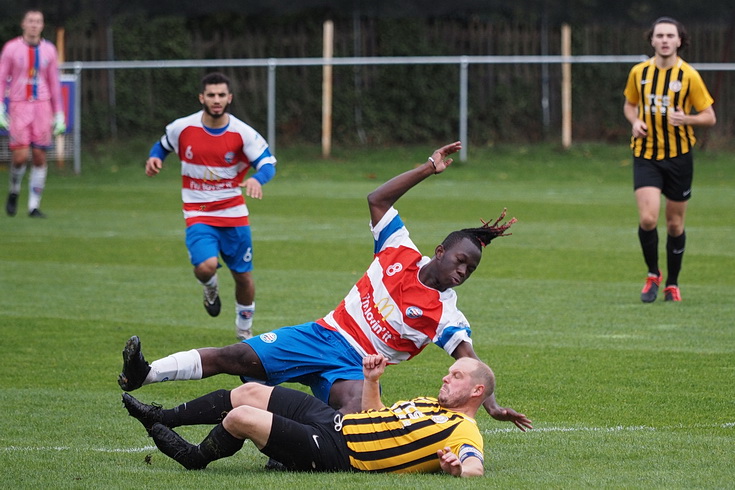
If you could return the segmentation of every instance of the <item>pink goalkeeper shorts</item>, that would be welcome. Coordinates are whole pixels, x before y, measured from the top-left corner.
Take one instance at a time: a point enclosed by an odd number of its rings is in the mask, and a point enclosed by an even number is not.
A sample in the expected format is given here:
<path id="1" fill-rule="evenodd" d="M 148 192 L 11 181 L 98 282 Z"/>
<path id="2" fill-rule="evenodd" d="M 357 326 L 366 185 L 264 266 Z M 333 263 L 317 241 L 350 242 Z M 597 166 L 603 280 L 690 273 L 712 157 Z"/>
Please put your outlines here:
<path id="1" fill-rule="evenodd" d="M 38 148 L 49 149 L 52 145 L 52 128 L 53 112 L 51 100 L 44 101 L 12 101 L 9 105 L 9 112 L 10 120 L 9 131 L 10 137 L 8 147 L 12 150 L 32 146 Z"/>

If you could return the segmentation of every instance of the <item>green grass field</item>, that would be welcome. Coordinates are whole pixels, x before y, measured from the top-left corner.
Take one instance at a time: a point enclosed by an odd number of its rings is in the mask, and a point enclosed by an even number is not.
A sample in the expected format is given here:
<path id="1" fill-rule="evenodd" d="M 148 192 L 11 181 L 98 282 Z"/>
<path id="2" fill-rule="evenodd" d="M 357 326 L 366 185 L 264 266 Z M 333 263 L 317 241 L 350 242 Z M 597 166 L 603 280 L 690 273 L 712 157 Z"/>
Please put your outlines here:
<path id="1" fill-rule="evenodd" d="M 428 255 L 449 231 L 495 218 L 505 206 L 518 220 L 512 236 L 493 241 L 474 277 L 458 290 L 460 307 L 472 324 L 476 351 L 496 370 L 498 401 L 525 413 L 534 421 L 535 430 L 524 433 L 481 412 L 478 418 L 486 443 L 487 477 L 472 484 L 495 488 L 625 487 L 630 488 L 728 488 L 735 479 L 735 234 L 733 154 L 701 151 L 697 154 L 694 191 L 687 220 L 688 244 L 680 281 L 684 302 L 642 304 L 638 296 L 646 273 L 637 239 L 629 153 L 624 146 L 580 145 L 567 153 L 551 146 L 471 148 L 469 160 L 411 190 L 397 205 L 418 246 Z M 42 207 L 50 219 L 34 220 L 25 217 L 26 179 L 18 217 L 0 216 L 0 469 L 2 488 L 393 488 L 467 488 L 467 483 L 442 475 L 296 474 L 264 471 L 265 458 L 249 442 L 235 457 L 215 462 L 202 472 L 189 472 L 157 451 L 139 423 L 125 414 L 116 380 L 121 364 L 121 350 L 128 336 L 139 334 L 149 361 L 179 350 L 234 342 L 233 282 L 225 268 L 220 275 L 224 313 L 214 320 L 205 314 L 183 243 L 178 164 L 171 158 L 163 175 L 149 180 L 141 169 L 148 141 L 85 151 L 82 176 L 52 168 Z M 318 147 L 279 150 L 279 175 L 265 187 L 265 200 L 250 203 L 255 247 L 257 294 L 256 333 L 321 317 L 337 304 L 371 261 L 372 248 L 365 195 L 382 181 L 424 159 L 434 146 L 352 151 L 339 149 L 330 161 L 320 160 Z M 416 359 L 393 368 L 384 376 L 383 401 L 437 392 L 451 358 L 432 346 Z M 237 378 L 221 376 L 204 380 L 145 386 L 135 396 L 169 407 L 216 389 L 237 387 Z M 197 443 L 211 428 L 190 426 L 179 431 Z M 1 198 L 6 199 L 7 167 L 0 167 Z"/>

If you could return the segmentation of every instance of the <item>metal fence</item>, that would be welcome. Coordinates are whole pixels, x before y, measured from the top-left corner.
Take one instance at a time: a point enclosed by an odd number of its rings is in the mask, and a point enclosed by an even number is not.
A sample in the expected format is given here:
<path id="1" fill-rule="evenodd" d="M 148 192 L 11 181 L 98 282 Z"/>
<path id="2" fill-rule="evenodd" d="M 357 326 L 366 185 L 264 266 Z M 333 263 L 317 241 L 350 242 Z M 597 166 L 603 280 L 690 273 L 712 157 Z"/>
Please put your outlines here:
<path id="1" fill-rule="evenodd" d="M 458 121 L 457 136 L 459 140 L 466 142 L 460 154 L 460 160 L 466 160 L 469 145 L 468 134 L 468 71 L 469 65 L 540 65 L 544 66 L 570 64 L 621 64 L 632 65 L 648 58 L 648 55 L 600 56 L 590 55 L 572 56 L 546 55 L 548 56 L 434 56 L 376 57 L 312 58 L 225 59 L 197 60 L 106 61 L 69 62 L 61 64 L 61 70 L 74 72 L 78 79 L 77 88 L 78 94 L 81 83 L 81 75 L 84 70 L 109 70 L 112 74 L 116 70 L 145 69 L 249 67 L 267 69 L 267 139 L 271 147 L 275 149 L 277 139 L 276 128 L 276 77 L 278 67 L 351 66 L 384 65 L 455 65 L 459 73 L 459 82 L 457 89 L 459 104 L 457 108 Z M 699 71 L 735 71 L 735 63 L 691 63 Z M 80 172 L 79 153 L 80 137 L 79 124 L 75 124 L 74 150 L 75 160 L 75 171 Z M 540 106 L 540 110 L 548 110 L 549 102 L 549 90 L 544 90 Z M 76 102 L 78 109 L 81 102 L 77 96 Z M 75 114 L 80 115 L 80 109 Z"/>

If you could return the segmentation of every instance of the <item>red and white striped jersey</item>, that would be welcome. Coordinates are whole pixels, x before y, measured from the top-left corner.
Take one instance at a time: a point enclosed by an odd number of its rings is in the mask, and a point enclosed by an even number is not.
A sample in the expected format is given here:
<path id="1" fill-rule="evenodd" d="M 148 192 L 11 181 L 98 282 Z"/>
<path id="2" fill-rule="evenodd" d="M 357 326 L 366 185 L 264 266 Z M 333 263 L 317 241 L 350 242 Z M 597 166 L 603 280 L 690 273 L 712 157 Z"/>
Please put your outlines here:
<path id="1" fill-rule="evenodd" d="M 374 260 L 366 272 L 335 310 L 316 322 L 342 334 L 361 355 L 380 354 L 387 358 L 390 363 L 397 363 L 412 358 L 433 342 L 450 354 L 463 341 L 471 342 L 469 323 L 456 305 L 456 292 L 450 288 L 442 292 L 424 285 L 419 279 L 419 270 L 431 260 L 419 252 L 396 210 L 392 207 L 372 230 L 375 241 L 375 253 Z"/>
<path id="2" fill-rule="evenodd" d="M 248 210 L 240 185 L 251 166 L 256 170 L 265 164 L 276 164 L 276 158 L 271 155 L 268 144 L 256 130 L 230 114 L 228 126 L 220 130 L 212 130 L 202 125 L 203 111 L 175 120 L 167 126 L 160 143 L 166 151 L 175 152 L 181 161 L 183 211 L 187 226 L 199 223 L 222 227 L 248 226 Z"/>

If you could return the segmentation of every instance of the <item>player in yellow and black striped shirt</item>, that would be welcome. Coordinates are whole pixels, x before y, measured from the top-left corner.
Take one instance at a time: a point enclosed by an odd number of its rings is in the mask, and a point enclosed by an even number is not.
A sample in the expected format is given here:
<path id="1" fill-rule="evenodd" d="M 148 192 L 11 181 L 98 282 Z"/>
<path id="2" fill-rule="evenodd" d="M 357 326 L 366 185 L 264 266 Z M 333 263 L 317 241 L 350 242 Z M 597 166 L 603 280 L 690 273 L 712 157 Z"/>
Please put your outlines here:
<path id="1" fill-rule="evenodd" d="M 257 383 L 246 383 L 231 391 L 221 390 L 166 411 L 158 406 L 142 404 L 126 392 L 122 397 L 129 414 L 142 423 L 160 450 L 188 469 L 203 469 L 212 461 L 233 455 L 242 447 L 245 439 L 250 439 L 262 453 L 283 464 L 286 469 L 298 471 L 339 471 L 447 473 L 458 478 L 484 475 L 483 440 L 474 418 L 485 399 L 494 392 L 495 379 L 491 368 L 475 358 L 464 357 L 457 360 L 444 378 L 437 398 L 421 397 L 384 407 L 380 399 L 380 379 L 388 362 L 382 355 L 368 355 L 363 360 L 362 412 L 344 415 L 311 395 L 281 386 L 273 387 Z M 199 445 L 189 444 L 170 427 L 212 422 L 217 425 Z"/>
<path id="2" fill-rule="evenodd" d="M 658 265 L 658 236 L 657 227 L 661 203 L 661 193 L 666 197 L 667 251 L 667 277 L 664 291 L 665 301 L 682 301 L 678 281 L 686 240 L 684 225 L 687 203 L 690 197 L 693 172 L 692 149 L 696 141 L 692 126 L 713 126 L 716 121 L 712 98 L 698 72 L 678 56 L 678 51 L 687 46 L 689 38 L 682 24 L 670 17 L 661 17 L 654 22 L 648 33 L 648 38 L 654 50 L 653 58 L 636 65 L 630 71 L 625 90 L 624 114 L 632 127 L 631 147 L 634 159 L 634 186 L 639 215 L 638 233 L 648 274 L 641 296 L 642 302 L 654 302 L 663 276 Z"/>

